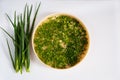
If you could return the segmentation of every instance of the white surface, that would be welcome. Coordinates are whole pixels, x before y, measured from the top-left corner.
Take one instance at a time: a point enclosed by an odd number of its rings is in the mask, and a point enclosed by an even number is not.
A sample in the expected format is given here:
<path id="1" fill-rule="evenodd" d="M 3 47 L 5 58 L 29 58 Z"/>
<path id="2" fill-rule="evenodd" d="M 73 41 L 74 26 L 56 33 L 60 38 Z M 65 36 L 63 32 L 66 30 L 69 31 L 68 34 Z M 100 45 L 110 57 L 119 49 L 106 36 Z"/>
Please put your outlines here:
<path id="1" fill-rule="evenodd" d="M 0 32 L 0 80 L 120 80 L 119 73 L 120 75 L 120 49 L 119 51 L 120 45 L 120 36 L 119 38 L 120 30 L 120 1 L 114 0 L 86 0 L 41 0 L 41 7 L 37 18 L 36 25 L 42 19 L 49 14 L 56 12 L 65 12 L 73 15 L 81 19 L 82 21 L 86 26 L 89 32 L 90 36 L 90 46 L 89 51 L 87 55 L 81 63 L 74 67 L 70 69 L 64 70 L 60 70 L 52 69 L 48 67 L 45 66 L 39 62 L 33 52 L 31 50 L 31 63 L 30 72 L 28 73 L 27 74 L 24 70 L 22 76 L 20 73 L 16 73 L 13 68 L 10 59 L 8 52 L 8 49 L 5 41 L 7 36 L 1 29 Z M 24 7 L 25 3 L 36 5 L 39 1 L 39 0 L 0 0 L 0 26 L 1 26 L 5 29 L 12 34 L 13 34 L 13 29 L 5 15 L 5 13 L 7 13 L 12 17 L 15 10 L 19 13 L 22 12 Z M 11 42 L 11 46 L 13 49 L 13 46 Z M 11 41 L 9 38 L 9 42 Z"/>

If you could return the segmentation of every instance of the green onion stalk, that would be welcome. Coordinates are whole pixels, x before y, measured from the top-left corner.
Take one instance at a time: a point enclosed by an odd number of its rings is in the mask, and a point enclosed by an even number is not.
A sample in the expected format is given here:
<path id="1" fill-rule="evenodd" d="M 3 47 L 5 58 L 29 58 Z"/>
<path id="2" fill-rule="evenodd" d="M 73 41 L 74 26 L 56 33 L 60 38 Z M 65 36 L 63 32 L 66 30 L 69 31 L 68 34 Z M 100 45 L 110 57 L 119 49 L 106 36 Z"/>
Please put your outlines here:
<path id="1" fill-rule="evenodd" d="M 9 17 L 7 13 L 6 15 L 8 18 L 13 27 L 14 31 L 14 36 L 11 36 L 6 30 L 1 27 L 0 27 L 12 40 L 14 45 L 15 51 L 14 50 L 15 56 L 13 59 L 10 47 L 8 40 L 7 41 L 8 48 L 9 52 L 13 67 L 17 73 L 18 72 L 20 71 L 20 73 L 22 73 L 23 67 L 24 65 L 26 72 L 29 72 L 30 64 L 30 42 L 32 34 L 36 19 L 40 6 L 41 3 L 40 2 L 36 9 L 33 17 L 33 19 L 31 22 L 31 16 L 33 8 L 33 5 L 32 5 L 29 7 L 26 3 L 24 10 L 24 12 L 19 15 L 16 15 L 16 10 L 14 13 L 14 20 L 12 21 L 10 17 Z"/>

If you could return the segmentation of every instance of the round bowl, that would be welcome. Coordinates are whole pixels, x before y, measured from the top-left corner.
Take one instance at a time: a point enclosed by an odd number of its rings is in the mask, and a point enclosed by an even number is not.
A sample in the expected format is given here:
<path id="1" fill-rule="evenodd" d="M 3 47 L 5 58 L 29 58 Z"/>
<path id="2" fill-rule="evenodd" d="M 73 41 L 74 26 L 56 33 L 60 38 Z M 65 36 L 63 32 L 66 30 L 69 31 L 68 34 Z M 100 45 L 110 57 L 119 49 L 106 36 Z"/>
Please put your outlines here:
<path id="1" fill-rule="evenodd" d="M 88 50 L 90 41 L 88 31 L 85 26 L 81 21 L 81 20 L 77 18 L 72 15 L 63 13 L 57 13 L 49 15 L 46 17 L 41 21 L 39 23 L 36 27 L 33 32 L 32 39 L 32 44 L 33 50 L 35 54 L 38 58 L 41 61 L 46 65 L 51 67 L 54 68 L 61 69 L 65 69 L 70 68 L 81 62 L 86 55 Z"/>

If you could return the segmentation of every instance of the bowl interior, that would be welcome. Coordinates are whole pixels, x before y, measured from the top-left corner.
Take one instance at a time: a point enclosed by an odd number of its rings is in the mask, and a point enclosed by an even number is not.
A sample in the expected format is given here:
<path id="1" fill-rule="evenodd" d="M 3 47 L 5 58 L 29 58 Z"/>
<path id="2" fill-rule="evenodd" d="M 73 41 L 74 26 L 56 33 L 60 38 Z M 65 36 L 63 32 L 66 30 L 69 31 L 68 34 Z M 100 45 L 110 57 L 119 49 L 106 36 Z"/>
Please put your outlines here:
<path id="1" fill-rule="evenodd" d="M 89 45 L 89 37 L 88 32 L 86 28 L 82 22 L 77 18 L 71 15 L 67 14 L 63 14 L 59 13 L 60 14 L 56 13 L 58 14 L 53 14 L 48 16 L 39 23 L 35 29 L 33 33 L 32 40 L 32 44 L 34 52 L 39 59 L 40 60 L 45 64 L 54 68 L 63 69 L 69 68 L 74 66 L 78 63 L 84 58 L 87 53 Z"/>

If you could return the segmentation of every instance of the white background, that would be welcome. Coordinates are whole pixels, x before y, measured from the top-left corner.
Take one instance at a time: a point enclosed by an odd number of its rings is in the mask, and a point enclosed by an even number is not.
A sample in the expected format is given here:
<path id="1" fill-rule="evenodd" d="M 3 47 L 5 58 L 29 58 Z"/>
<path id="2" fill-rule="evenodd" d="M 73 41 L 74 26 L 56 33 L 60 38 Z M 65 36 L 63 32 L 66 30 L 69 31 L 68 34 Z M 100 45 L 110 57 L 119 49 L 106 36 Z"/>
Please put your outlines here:
<path id="1" fill-rule="evenodd" d="M 32 50 L 31 51 L 31 61 L 30 72 L 26 73 L 24 69 L 22 76 L 20 73 L 16 73 L 13 68 L 10 59 L 6 42 L 7 37 L 11 45 L 12 51 L 14 53 L 14 49 L 10 39 L 9 38 L 1 29 L 0 32 L 0 80 L 120 80 L 120 58 L 120 49 L 119 51 L 120 45 L 120 35 L 119 37 L 120 31 L 120 1 L 118 0 L 41 0 L 41 6 L 37 17 L 36 24 L 46 16 L 52 13 L 59 12 L 63 12 L 71 14 L 77 17 L 82 20 L 83 24 L 84 23 L 88 30 L 90 35 L 90 47 L 88 53 L 82 62 L 74 67 L 70 69 L 64 70 L 58 70 L 47 67 L 38 60 L 34 54 Z M 40 2 L 39 0 L 0 0 L 0 26 L 4 28 L 6 30 L 12 35 L 13 35 L 13 29 L 10 23 L 5 15 L 5 13 L 9 14 L 9 15 L 13 20 L 13 14 L 15 10 L 19 13 L 24 11 L 23 10 L 25 3 L 32 4 L 35 6 Z"/>

